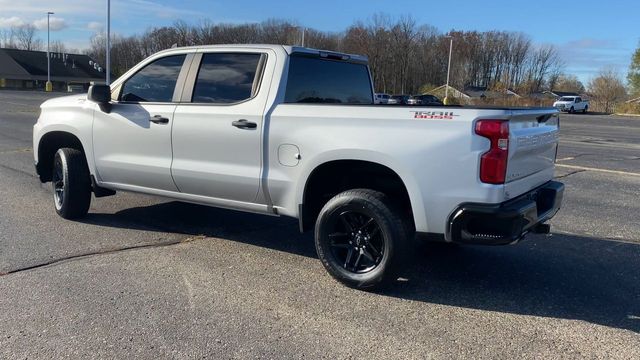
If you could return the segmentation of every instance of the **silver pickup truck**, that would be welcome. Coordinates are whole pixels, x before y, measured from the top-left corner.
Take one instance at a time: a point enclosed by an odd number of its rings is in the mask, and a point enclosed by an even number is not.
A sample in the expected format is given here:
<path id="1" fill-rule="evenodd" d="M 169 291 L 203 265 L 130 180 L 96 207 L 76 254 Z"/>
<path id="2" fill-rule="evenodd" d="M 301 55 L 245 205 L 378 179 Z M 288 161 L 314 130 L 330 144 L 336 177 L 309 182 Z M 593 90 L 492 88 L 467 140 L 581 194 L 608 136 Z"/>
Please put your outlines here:
<path id="1" fill-rule="evenodd" d="M 168 49 L 145 59 L 109 86 L 93 85 L 87 94 L 46 100 L 33 133 L 35 165 L 42 182 L 52 182 L 55 208 L 60 216 L 70 219 L 82 217 L 89 211 L 92 193 L 97 197 L 128 191 L 158 195 L 194 203 L 299 219 L 300 231 L 314 230 L 318 256 L 331 275 L 348 286 L 370 289 L 396 279 L 396 270 L 403 266 L 414 239 L 476 244 L 510 244 L 531 232 L 549 232 L 545 222 L 559 211 L 564 187 L 553 179 L 559 124 L 556 108 L 479 108 L 467 107 L 374 105 L 374 92 L 366 57 L 280 45 L 227 45 Z"/>

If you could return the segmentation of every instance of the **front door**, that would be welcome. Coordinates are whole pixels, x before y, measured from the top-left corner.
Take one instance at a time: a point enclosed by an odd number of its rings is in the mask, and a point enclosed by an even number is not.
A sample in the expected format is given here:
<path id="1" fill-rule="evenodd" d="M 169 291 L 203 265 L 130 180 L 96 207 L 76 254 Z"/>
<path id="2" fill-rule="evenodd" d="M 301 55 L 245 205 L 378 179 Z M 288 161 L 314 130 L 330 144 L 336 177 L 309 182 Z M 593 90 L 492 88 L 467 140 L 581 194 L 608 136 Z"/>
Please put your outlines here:
<path id="1" fill-rule="evenodd" d="M 121 85 L 118 100 L 113 102 L 110 111 L 96 110 L 94 119 L 93 134 L 94 153 L 98 177 L 101 182 L 162 190 L 178 191 L 171 176 L 172 149 L 171 144 L 171 128 L 176 107 L 174 97 L 175 87 L 185 59 L 185 54 L 164 57 L 150 63 L 129 78 Z"/>

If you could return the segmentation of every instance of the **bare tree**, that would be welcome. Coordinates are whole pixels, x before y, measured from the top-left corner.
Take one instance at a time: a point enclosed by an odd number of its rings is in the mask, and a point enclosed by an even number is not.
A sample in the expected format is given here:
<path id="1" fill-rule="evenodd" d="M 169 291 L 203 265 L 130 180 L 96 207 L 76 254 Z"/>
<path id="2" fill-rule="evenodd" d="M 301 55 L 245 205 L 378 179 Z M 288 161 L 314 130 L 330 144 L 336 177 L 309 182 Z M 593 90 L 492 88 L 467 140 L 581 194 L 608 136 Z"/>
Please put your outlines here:
<path id="1" fill-rule="evenodd" d="M 561 74 L 554 82 L 550 83 L 550 90 L 555 90 L 571 92 L 580 93 L 585 93 L 585 88 L 581 81 L 574 75 Z"/>
<path id="2" fill-rule="evenodd" d="M 50 51 L 53 52 L 60 53 L 64 53 L 69 52 L 69 51 L 64 44 L 59 40 L 55 40 L 50 43 Z"/>
<path id="3" fill-rule="evenodd" d="M 376 91 L 395 93 L 414 93 L 420 90 L 442 85 L 446 79 L 449 44 L 449 37 L 454 41 L 451 71 L 451 84 L 462 89 L 467 85 L 506 88 L 513 87 L 529 93 L 558 82 L 562 66 L 556 48 L 549 46 L 534 48 L 529 37 L 520 33 L 503 32 L 451 31 L 445 36 L 429 25 L 419 25 L 410 17 L 403 17 L 395 20 L 384 14 L 377 14 L 364 22 L 356 22 L 340 34 L 307 29 L 305 45 L 321 49 L 360 54 L 368 56 Z M 112 70 L 116 77 L 147 56 L 174 45 L 181 46 L 208 44 L 243 43 L 268 43 L 290 45 L 300 45 L 302 27 L 291 21 L 271 19 L 261 23 L 237 24 L 213 23 L 208 20 L 194 26 L 180 20 L 169 26 L 151 28 L 142 34 L 126 37 L 116 36 L 112 37 Z M 98 34 L 92 38 L 90 49 L 86 52 L 100 63 L 104 63 L 104 35 Z"/>
<path id="4" fill-rule="evenodd" d="M 627 96 L 626 89 L 622 80 L 617 72 L 612 69 L 604 69 L 600 71 L 599 75 L 590 81 L 588 87 L 595 103 L 599 106 L 601 110 L 608 113 L 613 111 L 614 105 L 624 100 Z"/>
<path id="5" fill-rule="evenodd" d="M 31 24 L 28 24 L 15 29 L 14 30 L 14 34 L 17 48 L 23 50 L 41 50 L 43 46 L 42 45 L 42 40 L 36 37 L 36 30 L 35 26 Z"/>
<path id="6" fill-rule="evenodd" d="M 14 48 L 16 47 L 15 40 L 15 33 L 14 29 L 3 29 L 5 30 L 0 30 L 0 47 L 5 48 Z"/>

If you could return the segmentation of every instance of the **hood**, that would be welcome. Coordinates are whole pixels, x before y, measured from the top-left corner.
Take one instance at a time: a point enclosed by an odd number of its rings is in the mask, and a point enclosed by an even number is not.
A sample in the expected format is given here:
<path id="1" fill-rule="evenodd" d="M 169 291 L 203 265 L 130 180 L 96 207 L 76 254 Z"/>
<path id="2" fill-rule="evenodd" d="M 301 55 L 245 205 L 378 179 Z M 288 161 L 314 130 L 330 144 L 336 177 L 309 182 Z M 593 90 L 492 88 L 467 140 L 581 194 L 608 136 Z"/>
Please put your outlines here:
<path id="1" fill-rule="evenodd" d="M 87 94 L 75 94 L 73 95 L 63 96 L 54 98 L 47 100 L 40 105 L 41 109 L 56 107 L 65 107 L 84 104 L 87 100 Z"/>

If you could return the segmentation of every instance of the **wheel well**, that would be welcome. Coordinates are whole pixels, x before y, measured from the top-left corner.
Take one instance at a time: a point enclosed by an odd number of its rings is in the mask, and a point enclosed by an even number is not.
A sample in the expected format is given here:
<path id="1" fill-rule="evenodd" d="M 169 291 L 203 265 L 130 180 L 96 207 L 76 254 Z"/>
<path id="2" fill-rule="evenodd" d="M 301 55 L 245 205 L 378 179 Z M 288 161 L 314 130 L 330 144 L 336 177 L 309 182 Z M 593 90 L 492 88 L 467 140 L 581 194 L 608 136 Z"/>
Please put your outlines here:
<path id="1" fill-rule="evenodd" d="M 380 191 L 390 197 L 405 214 L 413 225 L 413 218 L 410 200 L 407 189 L 399 175 L 389 168 L 374 162 L 355 160 L 337 160 L 322 164 L 313 171 L 306 182 L 303 199 L 303 204 L 299 205 L 300 230 L 304 232 L 313 228 L 318 214 L 327 201 L 339 193 L 350 189 L 365 188 Z"/>
<path id="2" fill-rule="evenodd" d="M 45 134 L 40 140 L 38 148 L 38 161 L 36 168 L 38 174 L 40 178 L 41 182 L 51 181 L 53 162 L 54 156 L 58 149 L 63 148 L 71 148 L 76 149 L 84 153 L 84 151 L 81 141 L 74 135 L 68 132 L 56 131 Z"/>

